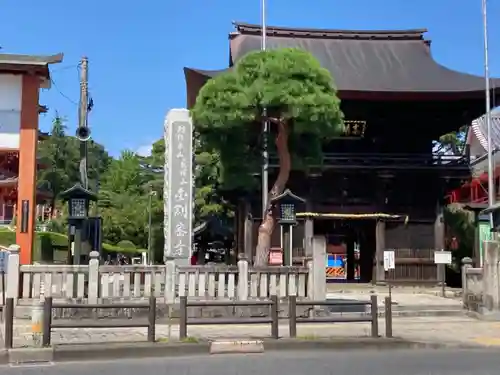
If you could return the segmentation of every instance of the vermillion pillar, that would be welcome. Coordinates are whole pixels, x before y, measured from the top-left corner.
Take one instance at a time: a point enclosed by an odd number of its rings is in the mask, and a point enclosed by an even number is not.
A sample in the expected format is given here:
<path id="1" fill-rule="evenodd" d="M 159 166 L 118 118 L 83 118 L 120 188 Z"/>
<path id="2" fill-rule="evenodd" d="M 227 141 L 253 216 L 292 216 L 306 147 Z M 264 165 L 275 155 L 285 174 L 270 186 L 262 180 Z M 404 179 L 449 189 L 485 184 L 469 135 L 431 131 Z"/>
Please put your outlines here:
<path id="1" fill-rule="evenodd" d="M 16 242 L 20 247 L 20 264 L 30 264 L 32 260 L 33 249 L 34 245 L 34 236 L 36 209 L 36 183 L 37 161 L 38 121 L 39 112 L 38 109 L 39 98 L 40 78 L 33 75 L 23 75 L 22 84 L 22 90 L 20 124 L 19 159 L 18 193 L 17 208 L 17 217 Z"/>

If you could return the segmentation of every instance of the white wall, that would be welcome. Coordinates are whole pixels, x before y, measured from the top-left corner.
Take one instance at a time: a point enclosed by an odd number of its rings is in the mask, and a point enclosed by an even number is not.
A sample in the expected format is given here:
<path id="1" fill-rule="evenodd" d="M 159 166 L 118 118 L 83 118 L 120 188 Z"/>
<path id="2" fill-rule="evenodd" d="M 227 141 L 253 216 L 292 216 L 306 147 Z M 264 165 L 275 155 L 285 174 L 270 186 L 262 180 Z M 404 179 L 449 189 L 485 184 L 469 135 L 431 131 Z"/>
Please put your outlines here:
<path id="1" fill-rule="evenodd" d="M 0 74 L 0 149 L 19 149 L 20 125 L 21 100 L 22 90 L 22 76 L 20 75 Z"/>

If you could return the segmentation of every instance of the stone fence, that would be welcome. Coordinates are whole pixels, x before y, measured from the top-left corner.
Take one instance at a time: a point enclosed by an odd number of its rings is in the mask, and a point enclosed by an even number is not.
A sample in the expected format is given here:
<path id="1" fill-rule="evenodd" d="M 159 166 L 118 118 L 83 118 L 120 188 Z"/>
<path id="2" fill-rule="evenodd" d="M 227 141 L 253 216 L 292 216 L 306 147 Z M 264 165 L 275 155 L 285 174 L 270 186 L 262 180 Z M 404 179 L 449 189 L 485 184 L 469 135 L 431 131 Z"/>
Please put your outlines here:
<path id="1" fill-rule="evenodd" d="M 467 257 L 462 260 L 462 291 L 463 304 L 465 308 L 471 311 L 478 311 L 482 304 L 483 278 L 483 268 L 473 268 L 472 265 L 473 262 L 471 258 Z"/>
<path id="2" fill-rule="evenodd" d="M 464 307 L 471 311 L 477 312 L 482 315 L 500 315 L 500 280 L 499 276 L 500 270 L 500 264 L 499 243 L 496 241 L 485 241 L 484 245 L 484 250 L 483 267 L 479 268 L 472 267 L 472 259 L 466 257 L 462 261 L 462 279 L 463 299 Z"/>
<path id="3" fill-rule="evenodd" d="M 233 299 L 242 300 L 264 298 L 274 295 L 283 298 L 294 295 L 300 298 L 313 298 L 314 291 L 313 262 L 308 260 L 306 267 L 278 267 L 272 266 L 259 268 L 249 267 L 248 261 L 243 258 L 238 261 L 237 266 L 215 265 L 193 266 L 177 266 L 173 260 L 163 265 L 130 265 L 120 266 L 100 265 L 98 252 L 91 252 L 89 265 L 19 265 L 19 247 L 13 244 L 9 249 L 7 269 L 5 276 L 6 284 L 3 291 L 5 296 L 15 298 L 17 305 L 30 304 L 44 296 L 50 296 L 57 300 L 72 300 L 91 303 L 97 303 L 103 300 L 136 300 L 145 299 L 152 295 L 158 298 L 158 303 L 170 304 L 178 302 L 178 296 L 200 299 Z M 324 267 L 318 270 L 324 275 Z"/>

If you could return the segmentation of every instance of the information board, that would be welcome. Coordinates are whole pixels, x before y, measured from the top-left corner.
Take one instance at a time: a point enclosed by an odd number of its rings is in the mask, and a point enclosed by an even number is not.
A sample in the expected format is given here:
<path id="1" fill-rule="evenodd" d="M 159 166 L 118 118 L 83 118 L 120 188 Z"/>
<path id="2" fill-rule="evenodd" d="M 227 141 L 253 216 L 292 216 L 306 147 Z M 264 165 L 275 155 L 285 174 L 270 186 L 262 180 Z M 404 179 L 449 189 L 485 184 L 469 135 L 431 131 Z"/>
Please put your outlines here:
<path id="1" fill-rule="evenodd" d="M 387 271 L 393 269 L 395 269 L 395 251 L 393 250 L 385 250 L 384 253 L 384 270 Z"/>

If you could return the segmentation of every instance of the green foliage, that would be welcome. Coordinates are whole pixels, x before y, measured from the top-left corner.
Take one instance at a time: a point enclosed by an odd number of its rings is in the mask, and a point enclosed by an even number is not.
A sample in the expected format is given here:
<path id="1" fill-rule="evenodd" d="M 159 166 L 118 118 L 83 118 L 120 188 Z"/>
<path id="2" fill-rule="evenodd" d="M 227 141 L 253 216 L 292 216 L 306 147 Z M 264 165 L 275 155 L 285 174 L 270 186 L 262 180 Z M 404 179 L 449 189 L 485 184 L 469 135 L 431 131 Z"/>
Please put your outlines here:
<path id="1" fill-rule="evenodd" d="M 57 248 L 61 252 L 67 252 L 68 240 L 66 235 L 60 233 L 48 232 L 37 232 L 35 239 L 35 252 L 34 261 L 47 260 L 47 258 L 41 259 L 47 255 L 52 257 L 54 255 L 49 253 L 55 253 Z M 135 254 L 144 251 L 143 249 L 131 248 L 129 243 L 126 241 L 122 241 L 125 243 L 114 245 L 107 243 L 103 243 L 103 250 L 107 252 L 118 253 L 118 252 Z M 16 239 L 16 234 L 14 231 L 0 230 L 0 245 L 7 247 L 10 245 L 15 243 Z"/>
<path id="2" fill-rule="evenodd" d="M 38 156 L 45 167 L 39 169 L 37 179 L 38 188 L 51 192 L 52 196 L 51 207 L 54 209 L 60 193 L 69 188 L 74 184 L 79 181 L 79 163 L 80 159 L 79 152 L 79 142 L 77 138 L 66 135 L 65 119 L 56 114 L 49 137 L 39 143 L 38 150 Z M 88 145 L 88 165 L 89 185 L 94 189 L 101 174 L 107 170 L 111 159 L 102 145 L 89 140 Z"/>
<path id="3" fill-rule="evenodd" d="M 9 246 L 13 244 L 15 244 L 16 239 L 16 235 L 15 231 L 6 230 L 2 230 L 1 232 L 0 230 L 0 245 L 5 246 Z"/>
<path id="4" fill-rule="evenodd" d="M 116 247 L 129 250 L 136 250 L 137 248 L 132 241 L 126 240 L 120 240 L 116 245 Z"/>
<path id="5" fill-rule="evenodd" d="M 121 153 L 120 158 L 112 160 L 110 165 L 106 172 L 102 178 L 101 189 L 104 191 L 112 192 L 118 194 L 124 193 L 135 194 L 141 194 L 144 190 L 144 186 L 148 181 L 147 176 L 144 174 L 140 164 L 140 158 L 133 152 L 126 150 Z"/>
<path id="6" fill-rule="evenodd" d="M 54 260 L 54 249 L 67 249 L 68 244 L 68 240 L 67 236 L 58 233 L 48 232 L 37 232 L 35 235 L 33 260 L 36 261 L 48 262 Z M 16 231 L 2 230 L 0 233 L 0 245 L 7 247 L 16 243 Z"/>
<path id="7" fill-rule="evenodd" d="M 139 253 L 148 247 L 150 193 L 151 195 L 151 222 L 152 246 L 157 260 L 162 261 L 164 242 L 163 219 L 163 194 L 165 154 L 165 141 L 161 139 L 154 143 L 151 156 L 141 157 L 128 150 L 123 151 L 119 157 L 114 159 L 109 157 L 103 146 L 90 141 L 88 161 L 90 189 L 98 192 L 97 212 L 103 219 L 104 252 L 118 252 Z M 56 242 L 44 240 L 39 242 L 54 244 L 57 248 L 61 243 L 67 248 L 67 205 L 58 199 L 59 194 L 79 181 L 79 140 L 65 134 L 64 119 L 56 114 L 50 136 L 39 144 L 39 155 L 47 168 L 42 168 L 38 175 L 38 186 L 54 193 L 52 206 L 61 209 L 62 216 L 50 220 L 47 224 L 52 236 L 60 236 Z M 197 139 L 195 143 L 196 165 L 195 175 L 196 179 L 195 220 L 197 224 L 210 214 L 232 215 L 231 206 L 224 201 L 219 192 L 218 177 L 220 164 L 218 154 L 206 150 Z M 15 232 L 10 232 L 9 239 L 4 242 L 9 245 L 15 242 Z"/>
<path id="8" fill-rule="evenodd" d="M 153 173 L 150 168 L 143 167 L 150 162 L 129 151 L 124 151 L 119 158 L 112 161 L 108 169 L 102 177 L 102 181 L 98 204 L 99 212 L 103 219 L 103 238 L 110 244 L 115 244 L 119 247 L 132 250 L 130 246 L 120 246 L 124 244 L 132 244 L 134 249 L 138 247 L 143 248 L 148 248 L 149 195 L 153 192 L 157 193 L 151 195 L 152 235 L 153 249 L 158 253 L 163 253 L 163 195 L 155 188 L 160 188 L 159 181 L 160 177 L 158 173 Z M 163 177 L 161 173 L 161 189 L 163 185 Z"/>
<path id="9" fill-rule="evenodd" d="M 261 164 L 261 124 L 265 107 L 268 118 L 287 123 L 291 130 L 289 142 L 291 150 L 297 156 L 294 160 L 320 159 L 322 142 L 343 132 L 343 117 L 331 74 L 309 53 L 299 49 L 287 48 L 265 51 L 253 52 L 241 59 L 232 70 L 212 79 L 201 89 L 191 113 L 200 137 L 200 142 L 208 152 L 216 154 L 220 158 L 218 183 L 225 189 L 243 188 L 250 189 L 254 187 L 256 181 L 252 175 L 258 172 Z M 296 169 L 305 166 L 294 163 Z"/>
<path id="10" fill-rule="evenodd" d="M 103 243 L 102 248 L 103 246 L 103 252 L 106 253 L 120 253 L 132 255 L 139 254 L 143 251 L 145 250 L 141 249 L 131 248 L 125 247 L 121 247 L 118 245 L 114 245 L 107 243 Z"/>
<path id="11" fill-rule="evenodd" d="M 463 126 L 456 132 L 451 132 L 444 135 L 440 137 L 439 142 L 445 150 L 449 150 L 455 155 L 460 155 L 463 151 L 466 141 L 466 135 L 467 127 Z"/>
<path id="12" fill-rule="evenodd" d="M 136 248 L 136 246 L 132 241 L 128 240 L 122 240 L 118 242 L 116 246 L 121 248 L 124 249 L 128 249 L 135 250 Z"/>
<path id="13" fill-rule="evenodd" d="M 453 250 L 453 254 L 454 262 L 459 269 L 462 257 L 473 257 L 473 253 L 475 238 L 475 230 L 474 215 L 472 212 L 465 210 L 459 205 L 454 204 L 447 206 L 444 212 L 444 219 L 447 229 L 447 238 L 456 237 L 458 242 L 458 249 Z"/>
<path id="14" fill-rule="evenodd" d="M 195 224 L 198 224 L 211 215 L 221 215 L 229 217 L 233 217 L 233 209 L 230 203 L 224 199 L 219 183 L 220 167 L 220 159 L 218 153 L 206 147 L 199 140 L 199 135 L 195 133 L 194 138 L 195 168 L 194 172 L 195 180 L 194 215 Z M 145 172 L 148 176 L 148 184 L 152 190 L 157 192 L 159 197 L 163 196 L 164 177 L 163 173 L 157 172 L 164 168 L 165 162 L 165 143 L 163 138 L 153 144 L 151 156 L 142 159 L 142 164 L 147 166 Z M 153 235 L 153 239 L 163 241 L 163 231 L 160 236 Z M 153 233 L 159 232 L 163 228 L 153 227 Z M 162 207 L 160 207 L 161 215 L 163 215 Z M 163 242 L 161 242 L 161 246 L 163 249 Z"/>

